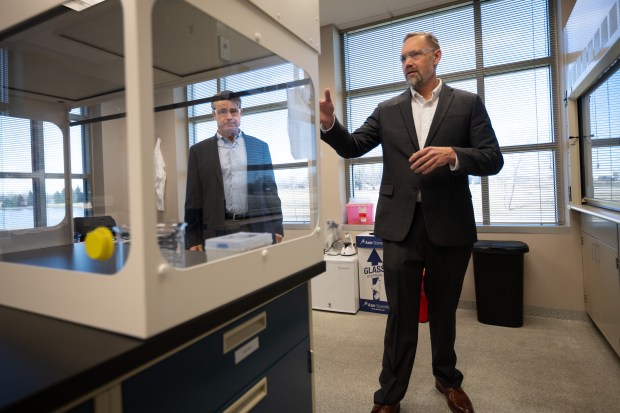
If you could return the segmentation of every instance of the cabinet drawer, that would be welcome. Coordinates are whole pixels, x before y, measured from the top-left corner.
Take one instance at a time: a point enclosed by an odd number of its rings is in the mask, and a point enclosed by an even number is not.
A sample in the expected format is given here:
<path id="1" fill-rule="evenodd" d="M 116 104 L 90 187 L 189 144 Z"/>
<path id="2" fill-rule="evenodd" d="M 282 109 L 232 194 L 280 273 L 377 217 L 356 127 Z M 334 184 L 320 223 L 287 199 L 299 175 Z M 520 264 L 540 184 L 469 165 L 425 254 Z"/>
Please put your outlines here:
<path id="1" fill-rule="evenodd" d="M 218 411 L 224 413 L 239 413 L 239 406 L 247 406 L 250 402 L 256 405 L 249 411 L 256 413 L 290 412 L 301 413 L 312 413 L 312 390 L 311 375 L 308 368 L 308 353 L 310 349 L 309 337 L 307 338 L 263 374 L 259 375 L 254 381 L 240 392 L 237 396 Z"/>
<path id="2" fill-rule="evenodd" d="M 213 411 L 242 390 L 245 385 L 267 369 L 309 335 L 308 286 L 304 284 L 197 342 L 126 380 L 122 385 L 124 412 L 168 412 L 172 411 L 195 412 Z"/>
<path id="3" fill-rule="evenodd" d="M 617 235 L 618 228 L 616 223 L 591 215 L 585 214 L 581 214 L 581 221 L 582 231 L 594 237 L 616 250 L 618 249 L 618 233 Z"/>

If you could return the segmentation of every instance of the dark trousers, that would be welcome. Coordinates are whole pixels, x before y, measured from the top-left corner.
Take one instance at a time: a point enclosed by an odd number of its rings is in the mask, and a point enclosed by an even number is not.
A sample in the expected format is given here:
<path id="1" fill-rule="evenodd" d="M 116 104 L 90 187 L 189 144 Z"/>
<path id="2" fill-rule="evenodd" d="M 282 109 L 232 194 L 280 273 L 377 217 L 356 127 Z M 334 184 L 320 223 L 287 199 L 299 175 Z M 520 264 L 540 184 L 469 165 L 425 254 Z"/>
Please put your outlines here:
<path id="1" fill-rule="evenodd" d="M 379 379 L 381 387 L 374 395 L 374 403 L 393 404 L 403 399 L 407 390 L 415 358 L 418 336 L 418 321 L 421 291 L 422 273 L 425 267 L 424 287 L 428 303 L 433 375 L 445 386 L 454 387 L 460 386 L 464 376 L 456 367 L 457 358 L 454 348 L 456 333 L 456 312 L 465 275 L 473 246 L 445 247 L 433 245 L 429 240 L 422 211 L 421 204 L 417 204 L 412 226 L 406 238 L 400 242 L 392 242 L 384 240 L 384 268 L 385 286 L 389 308 L 385 333 L 382 369 Z"/>

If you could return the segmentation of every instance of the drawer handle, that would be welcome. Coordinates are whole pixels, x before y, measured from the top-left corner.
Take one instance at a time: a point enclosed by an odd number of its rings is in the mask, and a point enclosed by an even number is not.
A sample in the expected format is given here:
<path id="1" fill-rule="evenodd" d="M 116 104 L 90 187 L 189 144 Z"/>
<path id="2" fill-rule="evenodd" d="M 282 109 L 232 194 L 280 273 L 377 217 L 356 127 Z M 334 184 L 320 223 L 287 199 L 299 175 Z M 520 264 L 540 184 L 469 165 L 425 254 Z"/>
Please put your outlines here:
<path id="1" fill-rule="evenodd" d="M 263 312 L 228 331 L 223 334 L 223 353 L 225 354 L 251 338 L 260 332 L 266 329 L 267 325 L 267 317 L 266 312 Z"/>
<path id="2" fill-rule="evenodd" d="M 267 377 L 266 376 L 250 389 L 223 412 L 224 413 L 248 413 L 263 399 L 267 396 Z"/>

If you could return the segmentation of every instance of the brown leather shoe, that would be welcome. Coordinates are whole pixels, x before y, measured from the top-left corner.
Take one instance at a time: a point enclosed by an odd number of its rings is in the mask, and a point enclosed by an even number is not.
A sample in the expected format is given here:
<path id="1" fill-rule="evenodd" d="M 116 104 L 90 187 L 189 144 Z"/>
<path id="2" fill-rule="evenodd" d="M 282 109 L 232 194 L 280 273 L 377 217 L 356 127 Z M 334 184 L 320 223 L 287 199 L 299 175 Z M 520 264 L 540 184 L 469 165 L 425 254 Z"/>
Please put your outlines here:
<path id="1" fill-rule="evenodd" d="M 400 411 L 400 403 L 392 404 L 393 405 L 387 404 L 381 404 L 375 403 L 371 411 L 371 413 L 399 413 Z"/>
<path id="2" fill-rule="evenodd" d="M 455 413 L 474 413 L 474 410 L 471 401 L 461 387 L 454 388 L 450 387 L 445 387 L 436 379 L 436 388 L 446 397 L 450 410 Z"/>

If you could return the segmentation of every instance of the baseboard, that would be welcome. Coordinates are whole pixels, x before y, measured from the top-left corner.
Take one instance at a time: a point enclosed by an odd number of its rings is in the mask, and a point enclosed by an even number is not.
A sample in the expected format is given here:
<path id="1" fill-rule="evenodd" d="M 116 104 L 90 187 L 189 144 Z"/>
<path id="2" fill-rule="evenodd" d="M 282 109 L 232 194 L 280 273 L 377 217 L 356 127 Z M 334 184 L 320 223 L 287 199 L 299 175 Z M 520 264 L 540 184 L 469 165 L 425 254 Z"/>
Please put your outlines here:
<path id="1" fill-rule="evenodd" d="M 585 310 L 580 310 L 560 309 L 531 306 L 526 305 L 523 310 L 524 312 L 524 317 L 538 317 L 558 319 L 582 321 L 591 321 Z M 475 301 L 470 301 L 459 300 L 459 309 L 476 311 L 476 305 Z"/>

